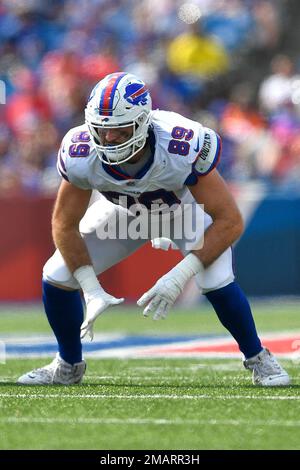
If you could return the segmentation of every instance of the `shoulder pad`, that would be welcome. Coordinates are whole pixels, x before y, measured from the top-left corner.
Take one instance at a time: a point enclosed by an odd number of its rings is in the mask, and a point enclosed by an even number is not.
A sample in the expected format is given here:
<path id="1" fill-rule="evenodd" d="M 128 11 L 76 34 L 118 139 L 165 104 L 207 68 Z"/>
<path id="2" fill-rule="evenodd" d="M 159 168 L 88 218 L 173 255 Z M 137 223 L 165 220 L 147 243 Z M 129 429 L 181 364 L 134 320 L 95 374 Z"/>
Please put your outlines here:
<path id="1" fill-rule="evenodd" d="M 58 153 L 57 164 L 57 169 L 60 175 L 66 180 L 84 189 L 87 189 L 87 185 L 85 181 L 88 170 L 88 165 L 87 161 L 91 153 L 90 142 L 90 137 L 84 126 L 79 126 L 72 129 L 67 133 L 63 139 Z"/>

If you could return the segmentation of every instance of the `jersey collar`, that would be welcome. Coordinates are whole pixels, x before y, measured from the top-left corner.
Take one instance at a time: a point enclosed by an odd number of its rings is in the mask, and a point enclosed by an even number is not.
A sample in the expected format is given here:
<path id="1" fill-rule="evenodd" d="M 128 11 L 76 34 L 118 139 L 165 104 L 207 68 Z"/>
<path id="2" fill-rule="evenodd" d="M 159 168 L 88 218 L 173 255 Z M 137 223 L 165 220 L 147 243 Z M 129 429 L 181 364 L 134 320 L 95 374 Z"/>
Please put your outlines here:
<path id="1" fill-rule="evenodd" d="M 152 165 L 154 160 L 155 150 L 155 142 L 156 144 L 154 132 L 150 128 L 149 133 L 147 140 L 150 146 L 151 155 L 143 167 L 139 170 L 135 176 L 128 175 L 125 171 L 121 169 L 119 165 L 115 165 L 111 166 L 102 162 L 102 166 L 106 173 L 107 173 L 115 179 L 120 181 L 121 180 L 130 180 L 141 179 L 148 171 Z M 105 155 L 102 156 L 105 158 Z"/>

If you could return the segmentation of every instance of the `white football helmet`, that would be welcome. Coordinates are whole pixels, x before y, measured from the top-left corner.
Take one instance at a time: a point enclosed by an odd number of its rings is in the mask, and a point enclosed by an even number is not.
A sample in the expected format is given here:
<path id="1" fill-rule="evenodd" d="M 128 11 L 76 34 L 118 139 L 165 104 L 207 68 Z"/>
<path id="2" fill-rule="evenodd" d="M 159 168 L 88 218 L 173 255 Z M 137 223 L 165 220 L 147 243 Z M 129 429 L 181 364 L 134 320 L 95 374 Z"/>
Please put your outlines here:
<path id="1" fill-rule="evenodd" d="M 108 75 L 97 84 L 92 91 L 85 110 L 85 118 L 93 144 L 101 161 L 110 165 L 116 165 L 127 161 L 131 158 L 140 150 L 144 147 L 148 134 L 148 130 L 151 120 L 151 114 L 152 104 L 149 92 L 145 83 L 132 74 L 126 73 L 115 73 Z M 100 133 L 108 129 L 127 128 L 132 126 L 132 135 L 126 142 L 115 144 L 105 144 Z"/>

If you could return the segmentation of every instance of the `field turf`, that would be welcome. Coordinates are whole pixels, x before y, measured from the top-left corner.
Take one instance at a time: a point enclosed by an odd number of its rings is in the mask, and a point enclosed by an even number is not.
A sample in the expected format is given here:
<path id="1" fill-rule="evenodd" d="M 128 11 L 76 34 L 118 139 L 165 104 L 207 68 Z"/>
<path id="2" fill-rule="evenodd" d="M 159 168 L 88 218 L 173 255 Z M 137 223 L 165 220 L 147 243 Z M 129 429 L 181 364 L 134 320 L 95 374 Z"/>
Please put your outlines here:
<path id="1" fill-rule="evenodd" d="M 43 358 L 31 359 L 7 359 L 6 364 L 0 364 L 0 449 L 141 449 L 199 449 L 300 449 L 300 419 L 298 410 L 300 402 L 300 385 L 299 362 L 294 360 L 281 360 L 294 381 L 291 386 L 283 388 L 257 388 L 252 385 L 249 372 L 243 369 L 240 359 L 200 359 L 195 358 L 165 359 L 87 359 L 88 367 L 84 382 L 79 386 L 23 387 L 14 384 L 18 376 L 34 367 L 43 365 L 48 361 Z M 117 332 L 144 335 L 225 333 L 212 311 L 204 304 L 196 311 L 173 311 L 167 320 L 158 322 L 142 318 L 140 311 L 128 308 L 105 312 L 97 322 L 97 332 Z M 255 318 L 259 332 L 300 331 L 299 303 L 275 302 L 254 304 Z M 51 333 L 40 307 L 2 307 L 0 317 L 1 339 L 8 335 Z"/>

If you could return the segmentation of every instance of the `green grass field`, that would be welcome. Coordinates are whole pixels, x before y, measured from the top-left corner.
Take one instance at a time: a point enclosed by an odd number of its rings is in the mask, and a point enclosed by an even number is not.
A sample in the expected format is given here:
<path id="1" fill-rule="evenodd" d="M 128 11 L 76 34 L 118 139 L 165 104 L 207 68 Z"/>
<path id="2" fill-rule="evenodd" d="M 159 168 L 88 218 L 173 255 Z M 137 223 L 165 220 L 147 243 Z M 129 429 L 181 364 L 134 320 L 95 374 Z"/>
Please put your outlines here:
<path id="1" fill-rule="evenodd" d="M 300 449 L 300 419 L 298 413 L 300 397 L 300 383 L 299 364 L 291 360 L 281 361 L 292 377 L 293 384 L 285 388 L 257 388 L 252 386 L 249 372 L 244 370 L 240 360 L 185 359 L 120 359 L 88 360 L 88 367 L 84 382 L 81 386 L 23 387 L 14 384 L 18 376 L 34 367 L 44 365 L 45 359 L 12 359 L 0 365 L 0 449 L 132 449 L 286 449 Z M 132 309 L 118 309 L 104 314 L 97 322 L 97 331 L 146 335 L 151 334 L 186 334 L 225 333 L 212 312 L 204 305 L 197 311 L 173 311 L 166 321 L 154 322 L 150 319 L 142 319 L 140 311 Z M 257 326 L 260 332 L 283 331 L 300 331 L 299 304 L 276 303 L 256 304 L 254 309 Z M 46 321 L 39 308 L 14 309 L 2 307 L 0 317 L 0 330 L 2 335 L 32 334 L 50 332 Z"/>

